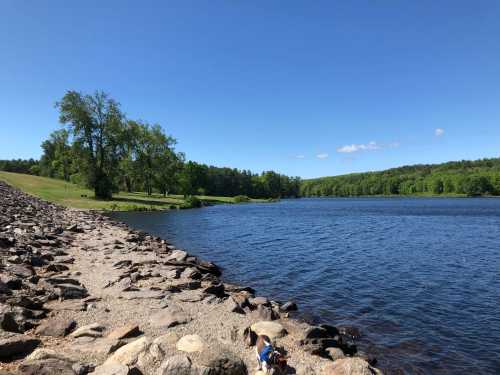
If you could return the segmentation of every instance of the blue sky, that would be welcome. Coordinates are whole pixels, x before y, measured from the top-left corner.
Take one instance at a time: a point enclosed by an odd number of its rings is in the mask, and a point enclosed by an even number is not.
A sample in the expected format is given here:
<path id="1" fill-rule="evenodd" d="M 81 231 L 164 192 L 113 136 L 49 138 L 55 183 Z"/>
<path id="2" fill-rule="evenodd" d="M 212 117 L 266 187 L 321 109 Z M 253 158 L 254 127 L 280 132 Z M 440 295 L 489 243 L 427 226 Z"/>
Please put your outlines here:
<path id="1" fill-rule="evenodd" d="M 408 164 L 500 156 L 500 0 L 448 1 L 287 1 L 86 1 L 82 2 L 5 0 L 0 3 L 0 159 L 39 157 L 41 143 L 50 132 L 60 127 L 54 103 L 69 89 L 87 92 L 103 89 L 118 100 L 129 117 L 160 124 L 178 140 L 178 148 L 190 159 L 209 164 L 249 169 L 257 172 L 272 169 L 291 175 L 310 177 L 380 169 Z"/>

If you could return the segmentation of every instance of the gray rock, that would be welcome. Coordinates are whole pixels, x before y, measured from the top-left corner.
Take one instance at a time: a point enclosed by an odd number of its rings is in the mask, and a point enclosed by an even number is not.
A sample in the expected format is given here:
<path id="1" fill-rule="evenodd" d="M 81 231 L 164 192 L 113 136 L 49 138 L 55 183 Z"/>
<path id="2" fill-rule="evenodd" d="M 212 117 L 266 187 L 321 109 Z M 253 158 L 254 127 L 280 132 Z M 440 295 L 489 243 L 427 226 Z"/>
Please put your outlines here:
<path id="1" fill-rule="evenodd" d="M 225 302 L 226 309 L 231 312 L 242 314 L 245 314 L 245 312 L 242 307 L 238 304 L 232 296 L 230 296 Z"/>
<path id="2" fill-rule="evenodd" d="M 328 355 L 333 361 L 344 358 L 346 357 L 343 351 L 339 348 L 327 348 L 326 351 Z"/>
<path id="3" fill-rule="evenodd" d="M 61 299 L 77 299 L 84 298 L 88 296 L 88 292 L 85 287 L 77 285 L 69 284 L 59 284 L 55 286 L 55 288 L 56 292 Z"/>
<path id="4" fill-rule="evenodd" d="M 37 328 L 35 332 L 39 335 L 48 336 L 59 337 L 63 337 L 69 334 L 76 326 L 76 322 L 71 319 L 52 318 L 41 323 Z"/>
<path id="5" fill-rule="evenodd" d="M 71 363 L 63 360 L 56 359 L 50 358 L 52 359 L 48 359 L 33 361 L 28 361 L 21 364 L 18 369 L 18 374 L 21 375 L 56 375 L 54 374 L 63 375 L 75 375 Z"/>
<path id="6" fill-rule="evenodd" d="M 209 375 L 247 375 L 248 373 L 245 363 L 241 359 L 230 353 L 224 353 L 222 356 L 210 362 L 208 366 L 210 369 Z"/>
<path id="7" fill-rule="evenodd" d="M 264 297 L 254 297 L 256 298 L 252 298 L 249 300 L 251 304 L 256 305 L 268 305 L 270 304 L 268 299 Z"/>
<path id="8" fill-rule="evenodd" d="M 222 283 L 216 283 L 218 284 L 213 284 L 207 287 L 202 291 L 207 294 L 212 294 L 218 297 L 223 297 L 225 293 L 224 284 Z"/>
<path id="9" fill-rule="evenodd" d="M 297 311 L 298 309 L 298 307 L 296 303 L 292 301 L 288 301 L 280 307 L 281 311 L 287 312 L 292 311 Z"/>
<path id="10" fill-rule="evenodd" d="M 40 344 L 40 340 L 29 337 L 24 335 L 16 334 L 9 334 L 11 335 L 3 336 L 0 340 L 0 360 L 11 360 L 17 357 L 21 356 L 25 356 L 30 353 Z"/>
<path id="11" fill-rule="evenodd" d="M 279 317 L 271 307 L 262 304 L 258 304 L 260 305 L 257 305 L 257 309 L 251 313 L 256 317 L 256 319 L 268 321 L 275 320 L 279 318 Z"/>
<path id="12" fill-rule="evenodd" d="M 151 316 L 150 321 L 151 325 L 157 327 L 169 328 L 181 324 L 185 324 L 191 321 L 191 317 L 179 308 L 175 307 L 167 307 L 166 309 L 162 310 Z"/>
<path id="13" fill-rule="evenodd" d="M 83 363 L 77 362 L 72 365 L 72 368 L 75 374 L 76 375 L 86 375 L 91 372 L 94 371 L 95 367 L 95 365 L 87 363 Z"/>
<path id="14" fill-rule="evenodd" d="M 192 364 L 190 359 L 185 355 L 177 355 L 168 358 L 162 362 L 161 366 L 158 370 L 156 375 L 193 375 L 191 370 Z"/>
<path id="15" fill-rule="evenodd" d="M 185 251 L 181 250 L 175 250 L 168 256 L 167 260 L 173 261 L 172 260 L 180 262 L 185 261 L 188 256 L 188 255 Z"/>
<path id="16" fill-rule="evenodd" d="M 89 337 L 82 337 L 77 339 L 73 342 L 69 348 L 71 350 L 97 355 L 108 355 L 112 353 L 125 344 L 125 342 L 117 339 L 113 339 L 105 338 L 96 339 Z"/>

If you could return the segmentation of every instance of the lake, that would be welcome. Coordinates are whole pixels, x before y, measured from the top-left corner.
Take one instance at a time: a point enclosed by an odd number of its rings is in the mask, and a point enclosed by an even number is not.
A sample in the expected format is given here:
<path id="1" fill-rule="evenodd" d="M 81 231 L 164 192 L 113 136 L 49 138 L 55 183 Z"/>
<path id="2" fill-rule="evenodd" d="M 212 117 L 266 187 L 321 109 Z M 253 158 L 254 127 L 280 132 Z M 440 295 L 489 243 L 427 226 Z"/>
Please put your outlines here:
<path id="1" fill-rule="evenodd" d="M 224 278 L 228 281 L 255 288 L 259 294 L 283 301 L 292 299 L 297 302 L 302 313 L 315 320 L 340 325 L 352 325 L 361 329 L 362 337 L 358 342 L 360 349 L 375 355 L 379 361 L 378 366 L 388 374 L 500 374 L 500 198 L 326 198 L 286 200 L 277 203 L 224 205 L 182 211 L 139 213 L 116 213 L 112 216 L 134 227 L 158 235 L 193 254 L 215 262 L 224 268 Z"/>

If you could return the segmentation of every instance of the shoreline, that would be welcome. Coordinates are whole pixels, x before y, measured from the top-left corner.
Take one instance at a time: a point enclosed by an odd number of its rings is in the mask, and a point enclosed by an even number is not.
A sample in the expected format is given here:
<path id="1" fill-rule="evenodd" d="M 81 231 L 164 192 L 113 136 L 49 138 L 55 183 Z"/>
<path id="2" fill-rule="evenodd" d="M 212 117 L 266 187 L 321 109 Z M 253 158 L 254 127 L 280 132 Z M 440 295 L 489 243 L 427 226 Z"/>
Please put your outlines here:
<path id="1" fill-rule="evenodd" d="M 233 285 L 225 282 L 219 268 L 213 263 L 201 260 L 159 238 L 133 229 L 98 212 L 65 208 L 38 199 L 0 182 L 2 210 L 0 215 L 1 301 L 0 371 L 1 375 L 34 373 L 45 374 L 167 374 L 172 368 L 182 368 L 185 374 L 255 374 L 255 349 L 247 345 L 255 333 L 266 334 L 287 352 L 289 372 L 303 375 L 382 374 L 356 353 L 348 333 L 328 325 L 313 326 L 288 316 L 295 306 L 290 302 L 281 305 L 256 294 L 252 288 Z"/>

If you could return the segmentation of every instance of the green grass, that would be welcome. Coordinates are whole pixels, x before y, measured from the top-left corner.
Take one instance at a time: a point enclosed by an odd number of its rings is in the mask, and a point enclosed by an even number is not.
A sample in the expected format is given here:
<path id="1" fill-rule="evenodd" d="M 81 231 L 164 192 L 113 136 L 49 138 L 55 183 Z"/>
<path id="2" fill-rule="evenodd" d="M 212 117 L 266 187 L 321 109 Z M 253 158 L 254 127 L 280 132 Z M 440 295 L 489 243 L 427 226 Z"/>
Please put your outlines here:
<path id="1" fill-rule="evenodd" d="M 145 210 L 157 210 L 180 207 L 184 202 L 183 196 L 179 195 L 169 195 L 165 198 L 160 194 L 153 194 L 149 196 L 145 193 L 139 192 L 129 193 L 121 192 L 118 194 L 114 194 L 112 200 L 95 200 L 93 191 L 61 180 L 43 177 L 0 171 L 0 179 L 17 188 L 29 194 L 64 206 L 82 209 L 111 210 L 122 211 Z M 234 198 L 230 197 L 198 196 L 198 198 L 204 202 L 213 204 L 220 203 L 235 203 Z M 252 199 L 251 202 L 263 202 L 267 200 L 256 200 Z"/>

